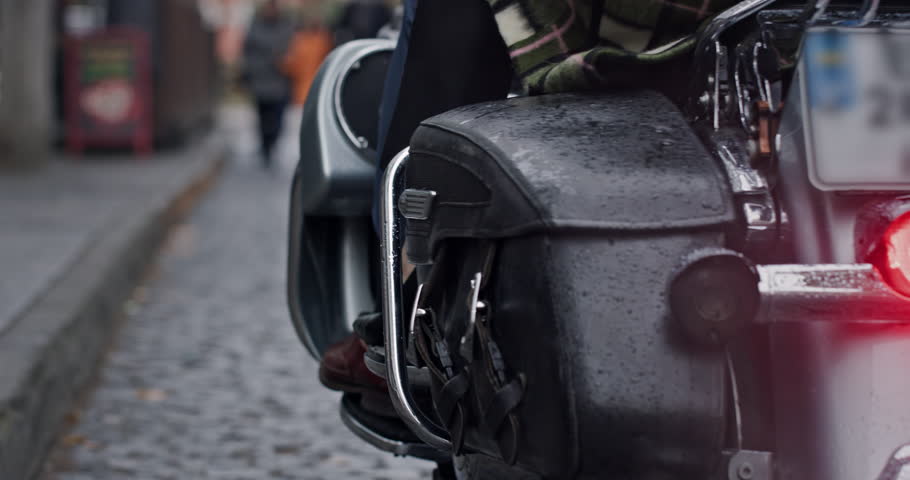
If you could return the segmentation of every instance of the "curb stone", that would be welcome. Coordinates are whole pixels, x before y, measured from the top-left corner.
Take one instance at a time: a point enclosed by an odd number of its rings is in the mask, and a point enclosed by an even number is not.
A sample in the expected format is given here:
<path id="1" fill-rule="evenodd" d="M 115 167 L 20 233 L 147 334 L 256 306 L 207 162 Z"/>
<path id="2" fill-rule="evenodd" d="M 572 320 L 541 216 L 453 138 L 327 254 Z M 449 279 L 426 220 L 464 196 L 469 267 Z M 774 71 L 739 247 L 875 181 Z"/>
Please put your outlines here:
<path id="1" fill-rule="evenodd" d="M 187 213 L 217 178 L 227 156 L 223 143 L 214 135 L 202 145 L 205 158 L 195 161 L 191 172 L 179 181 L 175 181 L 154 198 L 137 208 L 137 213 L 109 227 L 81 255 L 0 338 L 0 480 L 27 480 L 39 475 L 43 461 L 66 422 L 67 415 L 80 393 L 88 386 L 116 330 L 115 323 L 124 303 L 155 256 L 169 229 Z"/>

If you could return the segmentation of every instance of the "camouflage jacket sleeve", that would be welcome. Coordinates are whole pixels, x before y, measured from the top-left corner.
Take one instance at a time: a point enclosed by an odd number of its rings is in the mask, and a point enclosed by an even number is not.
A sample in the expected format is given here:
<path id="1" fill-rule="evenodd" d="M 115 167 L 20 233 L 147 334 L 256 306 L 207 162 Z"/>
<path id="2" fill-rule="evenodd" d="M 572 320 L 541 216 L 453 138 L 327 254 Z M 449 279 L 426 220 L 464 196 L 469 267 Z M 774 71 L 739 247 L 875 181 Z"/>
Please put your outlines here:
<path id="1" fill-rule="evenodd" d="M 533 94 L 596 89 L 612 85 L 630 68 L 647 71 L 648 67 L 688 53 L 694 44 L 694 33 L 705 19 L 733 4 L 738 0 L 488 0 L 492 6 L 500 33 L 508 46 L 515 70 L 527 92 Z"/>

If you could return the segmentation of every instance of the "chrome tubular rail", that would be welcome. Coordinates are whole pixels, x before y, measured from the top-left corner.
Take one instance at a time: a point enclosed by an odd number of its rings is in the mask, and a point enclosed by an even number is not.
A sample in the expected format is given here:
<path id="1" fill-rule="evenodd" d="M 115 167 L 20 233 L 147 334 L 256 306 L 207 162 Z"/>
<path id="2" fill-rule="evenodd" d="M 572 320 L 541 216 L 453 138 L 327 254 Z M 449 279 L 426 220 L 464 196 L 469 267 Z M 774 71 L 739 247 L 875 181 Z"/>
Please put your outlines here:
<path id="1" fill-rule="evenodd" d="M 763 323 L 811 322 L 906 323 L 910 322 L 910 298 L 901 295 L 886 285 L 877 270 L 871 264 L 820 264 L 816 265 L 762 265 L 757 267 L 761 297 L 761 306 L 757 321 Z"/>
<path id="2" fill-rule="evenodd" d="M 385 334 L 387 380 L 393 404 L 397 412 L 409 429 L 419 438 L 434 448 L 445 451 L 450 451 L 452 446 L 444 431 L 424 415 L 416 406 L 409 389 L 406 354 L 406 339 L 407 331 L 404 323 L 401 278 L 402 268 L 401 249 L 403 244 L 396 207 L 396 201 L 400 193 L 401 174 L 409 158 L 409 149 L 406 148 L 394 157 L 387 168 L 382 181 L 380 205 L 381 228 L 380 237 L 383 311 Z"/>

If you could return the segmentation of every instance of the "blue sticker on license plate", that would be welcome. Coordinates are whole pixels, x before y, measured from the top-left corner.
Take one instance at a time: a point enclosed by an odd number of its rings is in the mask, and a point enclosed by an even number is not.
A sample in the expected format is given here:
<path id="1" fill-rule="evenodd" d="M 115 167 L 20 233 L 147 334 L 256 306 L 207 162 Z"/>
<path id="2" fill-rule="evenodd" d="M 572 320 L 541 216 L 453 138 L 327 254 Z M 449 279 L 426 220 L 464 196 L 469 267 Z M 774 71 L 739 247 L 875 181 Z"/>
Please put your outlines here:
<path id="1" fill-rule="evenodd" d="M 850 110 L 856 101 L 856 92 L 855 79 L 851 67 L 849 48 L 850 44 L 848 36 L 837 30 L 832 29 L 823 31 L 812 32 L 806 40 L 805 51 L 810 100 L 811 108 L 830 111 Z"/>

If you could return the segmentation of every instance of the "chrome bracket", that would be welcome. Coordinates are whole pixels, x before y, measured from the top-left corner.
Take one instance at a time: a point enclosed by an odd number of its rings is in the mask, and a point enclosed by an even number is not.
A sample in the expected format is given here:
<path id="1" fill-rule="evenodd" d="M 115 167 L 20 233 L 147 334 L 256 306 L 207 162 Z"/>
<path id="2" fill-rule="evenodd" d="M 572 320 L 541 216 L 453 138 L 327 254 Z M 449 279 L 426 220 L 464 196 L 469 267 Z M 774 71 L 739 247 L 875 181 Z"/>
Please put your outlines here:
<path id="1" fill-rule="evenodd" d="M 716 152 L 720 158 L 728 176 L 733 194 L 740 195 L 763 194 L 769 191 L 769 184 L 765 177 L 756 169 L 749 165 L 750 154 L 743 145 L 734 138 L 730 138 L 726 136 L 715 136 L 714 139 Z"/>
<path id="2" fill-rule="evenodd" d="M 407 337 L 408 332 L 403 319 L 402 269 L 401 250 L 403 243 L 399 213 L 396 207 L 396 201 L 401 192 L 402 174 L 409 158 L 409 149 L 405 148 L 392 159 L 383 177 L 380 204 L 381 229 L 380 236 L 383 311 L 385 331 L 387 381 L 392 402 L 398 414 L 411 431 L 419 438 L 434 448 L 444 451 L 451 451 L 452 445 L 446 433 L 419 409 L 413 399 L 409 386 L 406 353 Z"/>
<path id="3" fill-rule="evenodd" d="M 720 82 L 726 82 L 726 73 L 719 75 L 719 68 L 727 69 L 726 54 L 726 48 L 721 45 L 719 41 L 721 35 L 730 27 L 774 2 L 776 0 L 744 0 L 715 16 L 707 25 L 697 39 L 694 51 L 694 77 L 697 85 L 693 91 L 702 92 L 696 103 L 701 105 L 698 111 L 705 113 L 709 112 L 715 130 L 719 128 L 719 116 L 722 110 L 721 105 L 723 101 Z M 705 72 L 704 65 L 711 65 L 711 72 Z M 702 89 L 707 79 L 707 91 Z"/>
<path id="4" fill-rule="evenodd" d="M 771 452 L 748 450 L 732 450 L 723 452 L 727 462 L 726 480 L 772 480 L 773 476 L 773 456 Z"/>
<path id="5" fill-rule="evenodd" d="M 743 59 L 740 53 L 736 53 L 734 61 L 733 74 L 734 91 L 733 93 L 736 97 L 736 107 L 738 113 L 740 124 L 744 131 L 751 135 L 757 134 L 757 127 L 754 123 L 755 117 L 753 102 L 751 93 L 744 85 L 743 75 L 741 65 Z"/>
<path id="6" fill-rule="evenodd" d="M 747 247 L 759 249 L 773 247 L 779 237 L 779 216 L 766 178 L 760 171 L 749 164 L 751 155 L 741 139 L 727 131 L 720 131 L 713 134 L 711 138 L 716 153 L 725 169 L 730 185 L 746 224 L 745 242 Z"/>
<path id="7" fill-rule="evenodd" d="M 721 116 L 728 105 L 728 100 L 730 95 L 728 54 L 727 47 L 723 46 L 719 41 L 714 42 L 715 66 L 713 76 L 709 78 L 709 85 L 713 88 L 712 101 L 712 119 L 715 132 L 720 129 Z"/>

